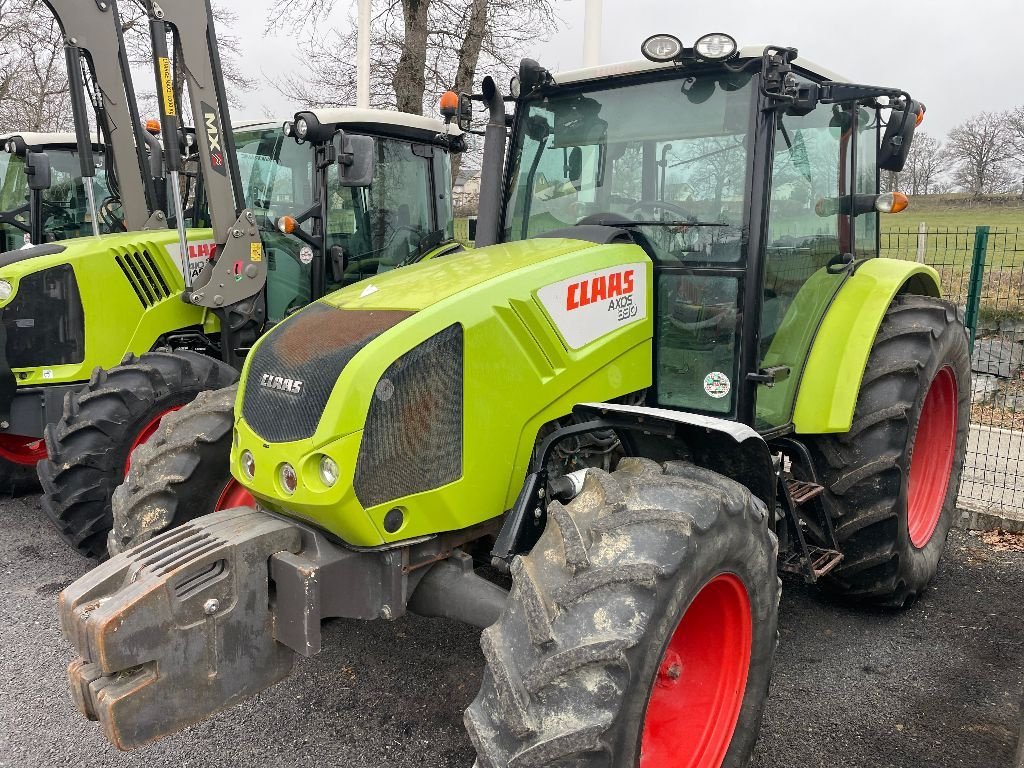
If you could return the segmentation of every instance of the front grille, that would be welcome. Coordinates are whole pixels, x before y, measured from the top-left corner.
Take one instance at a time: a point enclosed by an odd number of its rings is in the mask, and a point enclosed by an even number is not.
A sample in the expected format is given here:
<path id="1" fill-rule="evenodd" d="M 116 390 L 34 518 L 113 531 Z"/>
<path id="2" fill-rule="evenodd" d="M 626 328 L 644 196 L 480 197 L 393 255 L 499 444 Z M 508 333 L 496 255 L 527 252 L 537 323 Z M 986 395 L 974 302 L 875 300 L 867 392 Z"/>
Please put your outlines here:
<path id="1" fill-rule="evenodd" d="M 456 324 L 435 335 L 395 361 L 377 383 L 366 420 L 355 472 L 354 489 L 362 505 L 367 508 L 408 495 L 433 489 L 457 480 L 462 475 L 463 418 L 463 333 L 461 325 Z"/>
<path id="2" fill-rule="evenodd" d="M 133 289 L 143 307 L 147 308 L 171 296 L 170 288 L 152 256 L 148 250 L 128 251 L 116 255 L 115 260 Z"/>
<path id="3" fill-rule="evenodd" d="M 319 301 L 282 322 L 269 332 L 252 354 L 243 398 L 242 413 L 248 424 L 259 436 L 268 441 L 281 442 L 304 439 L 313 435 L 338 377 L 343 369 L 357 352 L 382 333 L 413 314 L 407 311 L 389 310 L 341 310 Z"/>
<path id="4" fill-rule="evenodd" d="M 74 271 L 70 265 L 64 264 L 24 276 L 19 282 L 16 294 L 9 304 L 0 311 L 0 319 L 5 327 L 7 365 L 12 368 L 23 368 L 81 363 L 84 359 L 85 334 L 84 313 Z"/>

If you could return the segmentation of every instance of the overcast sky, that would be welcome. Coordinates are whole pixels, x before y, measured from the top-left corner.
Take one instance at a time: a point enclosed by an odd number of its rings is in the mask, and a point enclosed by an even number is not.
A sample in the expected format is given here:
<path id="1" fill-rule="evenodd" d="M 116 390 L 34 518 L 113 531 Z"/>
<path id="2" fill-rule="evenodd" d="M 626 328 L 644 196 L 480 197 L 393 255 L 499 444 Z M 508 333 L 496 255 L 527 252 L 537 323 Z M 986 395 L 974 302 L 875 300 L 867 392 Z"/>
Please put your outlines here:
<path id="1" fill-rule="evenodd" d="M 601 63 L 639 59 L 639 44 L 650 34 L 667 31 L 689 44 L 704 32 L 727 31 L 742 45 L 771 43 L 796 47 L 806 57 L 857 82 L 903 88 L 927 105 L 928 113 L 922 128 L 939 137 L 972 113 L 983 110 L 999 110 L 1024 103 L 1024 0 L 801 0 L 700 0 L 605 0 Z M 293 54 L 295 40 L 284 31 L 268 38 L 263 31 L 262 14 L 273 0 L 248 0 L 239 22 L 245 66 L 259 81 L 249 105 L 234 112 L 239 116 L 287 115 L 300 106 L 277 94 L 265 80 L 302 67 Z M 526 52 L 554 72 L 581 66 L 584 0 L 554 0 L 563 24 L 556 30 L 538 30 L 538 37 L 548 37 Z M 344 23 L 355 0 L 337 0 L 334 23 Z"/>

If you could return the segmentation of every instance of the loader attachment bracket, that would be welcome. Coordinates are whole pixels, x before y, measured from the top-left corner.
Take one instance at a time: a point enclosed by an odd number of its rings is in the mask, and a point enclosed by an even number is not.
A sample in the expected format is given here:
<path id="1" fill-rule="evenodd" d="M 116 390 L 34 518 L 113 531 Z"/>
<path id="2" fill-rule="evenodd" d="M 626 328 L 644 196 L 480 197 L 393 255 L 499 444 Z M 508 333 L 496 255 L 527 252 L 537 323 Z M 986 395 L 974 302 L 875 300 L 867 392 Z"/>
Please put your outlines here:
<path id="1" fill-rule="evenodd" d="M 268 560 L 276 553 L 299 551 L 301 531 L 293 524 L 252 508 L 236 508 L 199 518 L 110 559 L 65 589 L 57 601 L 63 633 L 81 656 L 69 666 L 70 692 L 82 714 L 99 722 L 108 741 L 127 751 L 179 730 L 278 682 L 289 673 L 294 653 L 275 639 Z"/>

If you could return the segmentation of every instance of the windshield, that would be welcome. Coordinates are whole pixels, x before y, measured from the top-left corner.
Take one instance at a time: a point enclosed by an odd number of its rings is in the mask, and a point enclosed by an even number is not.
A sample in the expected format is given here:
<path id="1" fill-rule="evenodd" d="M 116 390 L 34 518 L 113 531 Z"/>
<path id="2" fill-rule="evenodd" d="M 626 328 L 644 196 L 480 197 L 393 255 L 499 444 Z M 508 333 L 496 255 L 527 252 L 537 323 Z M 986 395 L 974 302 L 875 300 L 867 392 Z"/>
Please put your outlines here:
<path id="1" fill-rule="evenodd" d="M 436 232 L 431 167 L 431 158 L 408 141 L 379 137 L 376 141 L 377 159 L 371 186 L 363 188 L 342 187 L 335 173 L 328 178 L 329 218 L 326 229 L 329 246 L 340 245 L 346 253 L 345 284 L 395 268 L 416 259 L 424 250 L 441 241 L 444 232 Z"/>
<path id="2" fill-rule="evenodd" d="M 46 241 L 62 240 L 92 234 L 91 217 L 82 177 L 78 153 L 75 149 L 49 147 L 44 150 L 50 162 L 51 186 L 42 193 L 42 227 Z M 0 155 L 0 210 L 9 215 L 20 208 L 24 211 L 15 218 L 27 228 L 29 224 L 27 207 L 29 196 L 23 158 L 3 151 Z M 103 171 L 103 155 L 99 151 L 93 154 L 97 170 L 92 182 L 98 205 L 110 196 Z M 3 224 L 3 248 L 7 251 L 24 245 L 24 231 L 7 222 Z M 101 222 L 100 232 L 112 231 L 105 222 Z M 114 222 L 114 229 L 120 229 L 120 222 Z"/>
<path id="3" fill-rule="evenodd" d="M 637 226 L 659 261 L 739 261 L 752 99 L 751 74 L 718 72 L 597 90 L 551 95 L 525 104 L 511 161 L 512 181 L 504 239 L 516 241 L 575 224 L 585 217 L 625 217 L 644 224 Z"/>
<path id="4" fill-rule="evenodd" d="M 7 152 L 0 152 L 0 213 L 11 215 L 20 207 L 25 206 L 27 199 L 27 178 L 24 172 L 24 162 L 22 158 Z M 7 221 L 3 221 L 0 225 L 0 251 L 4 252 L 18 248 L 24 243 L 23 231 Z M 27 211 L 16 218 L 27 226 Z"/>
<path id="5" fill-rule="evenodd" d="M 313 144 L 307 143 L 300 144 L 284 135 L 280 127 L 236 131 L 234 135 L 245 204 L 255 213 L 263 231 L 263 243 L 268 262 L 267 315 L 271 323 L 279 321 L 311 300 L 311 277 L 312 253 L 298 238 L 278 232 L 275 221 L 282 215 L 298 216 L 313 204 L 312 176 Z M 312 222 L 308 219 L 302 226 L 308 233 L 311 229 Z"/>

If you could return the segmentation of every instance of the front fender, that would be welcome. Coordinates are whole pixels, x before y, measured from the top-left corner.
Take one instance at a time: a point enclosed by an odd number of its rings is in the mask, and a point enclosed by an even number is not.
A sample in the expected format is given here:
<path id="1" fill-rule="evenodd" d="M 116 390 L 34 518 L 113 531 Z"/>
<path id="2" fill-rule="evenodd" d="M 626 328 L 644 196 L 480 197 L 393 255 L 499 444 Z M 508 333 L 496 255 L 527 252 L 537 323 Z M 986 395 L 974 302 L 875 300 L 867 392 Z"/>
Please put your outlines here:
<path id="1" fill-rule="evenodd" d="M 808 434 L 845 432 L 850 429 L 863 375 L 875 337 L 886 312 L 896 295 L 905 293 L 940 297 L 939 274 L 932 267 L 914 262 L 883 258 L 873 258 L 859 265 L 855 273 L 844 282 L 825 315 L 813 342 L 797 395 L 793 418 L 795 432 Z"/>

